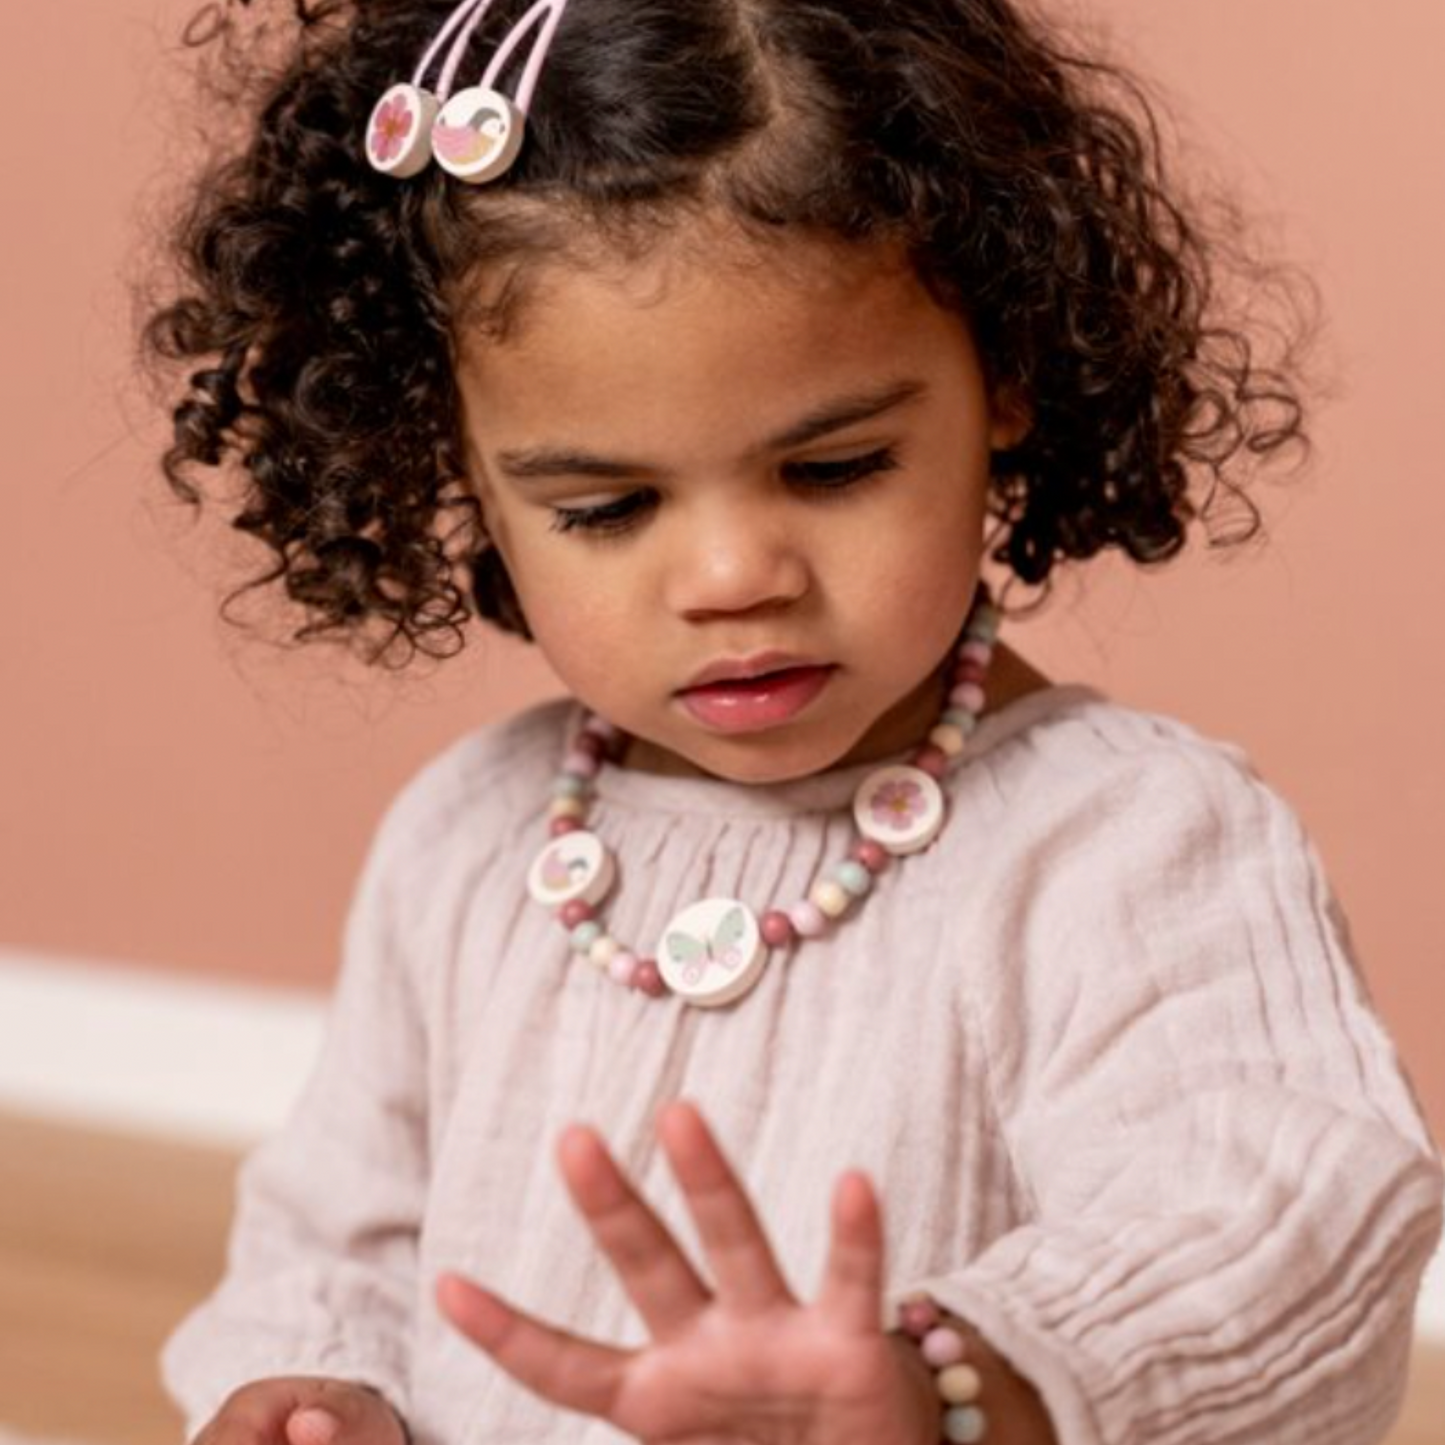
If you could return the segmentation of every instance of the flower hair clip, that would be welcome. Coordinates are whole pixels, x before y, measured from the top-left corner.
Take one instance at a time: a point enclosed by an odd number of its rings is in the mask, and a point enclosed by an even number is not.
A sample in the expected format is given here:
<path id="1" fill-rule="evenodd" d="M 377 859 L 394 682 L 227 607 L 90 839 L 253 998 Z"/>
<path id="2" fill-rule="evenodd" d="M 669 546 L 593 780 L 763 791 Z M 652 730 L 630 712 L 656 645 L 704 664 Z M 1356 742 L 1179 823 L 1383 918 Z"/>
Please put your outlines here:
<path id="1" fill-rule="evenodd" d="M 423 57 L 410 82 L 391 85 L 374 108 L 367 126 L 366 153 L 369 164 L 382 174 L 405 180 L 421 173 L 433 158 L 450 175 L 468 183 L 483 184 L 503 176 L 513 163 L 524 141 L 525 121 L 545 59 L 569 0 L 537 0 L 503 38 L 478 84 L 451 94 L 458 70 L 472 38 L 492 6 L 493 0 L 463 0 L 446 20 Z M 540 26 L 514 97 L 503 94 L 497 86 L 501 75 L 520 45 Z M 434 92 L 426 88 L 426 78 L 450 41 L 451 46 Z"/>

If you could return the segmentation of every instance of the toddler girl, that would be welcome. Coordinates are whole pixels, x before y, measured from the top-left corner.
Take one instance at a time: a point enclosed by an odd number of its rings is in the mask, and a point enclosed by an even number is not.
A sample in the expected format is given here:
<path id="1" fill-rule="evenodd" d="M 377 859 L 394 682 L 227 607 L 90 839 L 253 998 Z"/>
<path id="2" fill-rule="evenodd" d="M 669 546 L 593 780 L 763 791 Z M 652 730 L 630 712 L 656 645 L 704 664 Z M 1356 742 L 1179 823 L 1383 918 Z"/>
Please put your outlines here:
<path id="1" fill-rule="evenodd" d="M 220 25 L 254 115 L 243 149 L 208 175 L 182 240 L 190 277 L 148 333 L 161 355 L 192 364 L 167 471 L 194 498 L 196 467 L 238 462 L 245 489 L 233 521 L 265 545 L 310 637 L 352 636 L 383 660 L 454 651 L 474 613 L 535 640 L 573 695 L 459 742 L 408 787 L 383 824 L 356 898 L 325 1051 L 288 1127 L 245 1166 L 227 1277 L 167 1347 L 166 1378 L 206 1445 L 499 1445 L 504 1442 L 845 1445 L 1378 1441 L 1398 1404 L 1417 1280 L 1440 1228 L 1441 1175 L 1425 1130 L 1349 956 L 1342 923 L 1298 822 L 1233 749 L 1041 676 L 1003 641 L 985 583 L 1044 584 L 1057 564 L 1117 547 L 1142 564 L 1174 556 L 1193 523 L 1240 532 L 1235 463 L 1266 459 L 1300 437 L 1296 390 L 1214 306 L 1212 255 L 1161 178 L 1148 113 L 1121 81 L 1002 0 L 324 0 L 257 29 L 258 5 Z"/>

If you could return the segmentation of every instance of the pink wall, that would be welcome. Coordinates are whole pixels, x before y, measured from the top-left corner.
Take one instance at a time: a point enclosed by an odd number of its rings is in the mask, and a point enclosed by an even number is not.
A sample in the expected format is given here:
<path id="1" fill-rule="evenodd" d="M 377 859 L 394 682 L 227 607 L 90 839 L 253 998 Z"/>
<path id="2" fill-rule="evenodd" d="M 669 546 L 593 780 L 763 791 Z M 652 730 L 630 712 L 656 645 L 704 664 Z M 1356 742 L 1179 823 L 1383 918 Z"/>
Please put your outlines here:
<path id="1" fill-rule="evenodd" d="M 0 8 L 0 62 L 8 119 L 3 294 L 6 525 L 0 531 L 0 648 L 7 664 L 0 755 L 0 943 L 268 980 L 321 982 L 331 974 L 339 918 L 371 825 L 399 782 L 446 739 L 546 687 L 544 670 L 515 646 L 487 639 L 462 663 L 407 682 L 360 678 L 325 655 L 289 659 L 245 644 L 213 622 L 218 566 L 231 544 L 210 529 L 193 535 L 152 474 L 161 431 L 127 365 L 125 268 L 135 267 L 137 227 L 164 189 L 165 132 L 175 121 L 161 48 L 191 6 L 171 0 L 81 0 L 79 5 Z M 1265 772 L 1304 812 L 1350 911 L 1375 993 L 1413 1069 L 1438 1129 L 1445 1133 L 1445 891 L 1438 878 L 1445 855 L 1445 675 L 1432 625 L 1445 615 L 1445 580 L 1434 530 L 1445 525 L 1436 443 L 1445 215 L 1440 152 L 1445 5 L 1417 0 L 1364 9 L 1346 0 L 1098 0 L 1088 7 L 1177 96 L 1186 127 L 1276 225 L 1290 250 L 1317 272 L 1329 307 L 1339 398 L 1318 426 L 1319 458 L 1309 481 L 1268 496 L 1274 535 L 1266 550 L 1222 564 L 1206 557 L 1144 580 L 1107 566 L 1064 588 L 1054 609 L 1014 635 L 1042 666 L 1244 742 Z"/>

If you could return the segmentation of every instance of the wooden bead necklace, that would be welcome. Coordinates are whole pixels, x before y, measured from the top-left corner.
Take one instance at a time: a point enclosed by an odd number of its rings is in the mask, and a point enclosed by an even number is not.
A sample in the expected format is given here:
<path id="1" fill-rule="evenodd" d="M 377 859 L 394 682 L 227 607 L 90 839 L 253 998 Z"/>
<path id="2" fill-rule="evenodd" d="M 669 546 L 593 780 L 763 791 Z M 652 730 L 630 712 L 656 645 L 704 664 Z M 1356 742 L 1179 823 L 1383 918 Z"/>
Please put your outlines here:
<path id="1" fill-rule="evenodd" d="M 549 840 L 528 872 L 528 891 L 535 901 L 553 910 L 570 935 L 572 949 L 621 984 L 657 998 L 672 993 L 691 1005 L 710 1008 L 729 1004 L 748 992 L 761 976 L 769 953 L 824 934 L 871 891 L 875 879 L 894 859 L 927 849 L 943 826 L 947 806 L 940 781 L 962 757 L 986 703 L 984 691 L 999 619 L 986 590 L 980 588 L 951 667 L 950 686 L 942 716 L 905 764 L 880 767 L 866 776 L 853 797 L 852 812 L 858 836 L 847 857 L 814 884 L 807 897 L 790 907 L 770 909 L 759 916 L 738 899 L 714 896 L 689 905 L 668 921 L 653 957 L 639 955 L 608 934 L 597 911 L 616 883 L 616 860 L 598 835 L 586 827 L 596 777 L 604 764 L 619 757 L 628 739 L 596 714 L 586 716 L 563 762 L 549 811 Z"/>

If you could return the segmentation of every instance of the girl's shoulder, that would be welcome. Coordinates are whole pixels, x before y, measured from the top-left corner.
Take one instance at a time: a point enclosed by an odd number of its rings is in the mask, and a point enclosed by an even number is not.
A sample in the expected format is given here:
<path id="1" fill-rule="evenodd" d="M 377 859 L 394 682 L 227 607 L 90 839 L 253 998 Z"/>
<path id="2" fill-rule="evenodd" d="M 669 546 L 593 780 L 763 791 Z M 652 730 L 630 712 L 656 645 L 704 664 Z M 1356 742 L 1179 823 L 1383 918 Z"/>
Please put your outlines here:
<path id="1" fill-rule="evenodd" d="M 376 848 L 382 852 L 404 851 L 412 860 L 421 860 L 463 837 L 473 846 L 496 846 L 508 838 L 516 839 L 518 826 L 546 804 L 567 733 L 576 716 L 576 704 L 568 698 L 556 698 L 535 704 L 502 720 L 478 727 L 444 748 L 407 781 L 386 810 L 377 833 Z"/>
<path id="2" fill-rule="evenodd" d="M 1161 847 L 1250 836 L 1254 847 L 1296 854 L 1311 847 L 1293 807 L 1265 780 L 1242 745 L 1207 734 L 1174 717 L 1117 702 L 1089 686 L 1063 684 L 1032 693 L 982 721 L 974 738 L 972 765 L 963 770 L 957 784 L 975 805 L 991 809 L 998 830 L 1023 843 L 1054 842 L 1065 836 L 1082 845 L 1125 840 L 1132 855 L 1151 838 Z"/>

